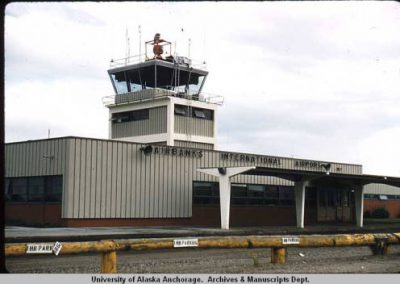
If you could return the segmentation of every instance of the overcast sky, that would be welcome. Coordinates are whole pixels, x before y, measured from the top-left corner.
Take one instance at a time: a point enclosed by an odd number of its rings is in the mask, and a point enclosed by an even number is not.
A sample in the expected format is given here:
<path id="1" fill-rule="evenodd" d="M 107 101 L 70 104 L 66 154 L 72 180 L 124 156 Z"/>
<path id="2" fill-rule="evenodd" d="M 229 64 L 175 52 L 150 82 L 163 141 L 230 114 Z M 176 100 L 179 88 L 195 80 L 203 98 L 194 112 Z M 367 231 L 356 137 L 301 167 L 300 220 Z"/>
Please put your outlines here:
<path id="1" fill-rule="evenodd" d="M 393 2 L 329 2 L 286 2 L 222 3 L 218 2 L 178 3 L 14 3 L 7 5 L 5 13 L 5 120 L 6 142 L 46 138 L 50 128 L 52 137 L 72 135 L 88 137 L 108 138 L 108 111 L 102 104 L 102 97 L 113 95 L 113 89 L 107 73 L 110 59 L 124 57 L 126 52 L 125 33 L 128 28 L 131 55 L 139 53 L 139 24 L 142 32 L 142 41 L 151 40 L 157 31 L 163 38 L 176 43 L 178 53 L 187 55 L 189 37 L 191 41 L 190 55 L 194 60 L 206 60 L 209 73 L 203 92 L 225 96 L 225 101 L 218 114 L 218 149 L 223 150 L 363 164 L 365 173 L 400 176 L 400 4 Z"/>

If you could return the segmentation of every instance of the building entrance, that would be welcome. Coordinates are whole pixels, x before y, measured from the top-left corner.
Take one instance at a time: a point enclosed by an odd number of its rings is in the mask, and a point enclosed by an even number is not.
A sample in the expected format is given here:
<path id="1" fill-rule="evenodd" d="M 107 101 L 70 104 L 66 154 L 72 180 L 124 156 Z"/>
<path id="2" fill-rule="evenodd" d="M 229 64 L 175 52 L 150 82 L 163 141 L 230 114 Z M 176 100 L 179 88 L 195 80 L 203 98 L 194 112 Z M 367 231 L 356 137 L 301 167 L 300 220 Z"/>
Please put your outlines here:
<path id="1" fill-rule="evenodd" d="M 317 207 L 317 218 L 318 222 L 354 222 L 354 207 L 355 203 L 354 198 L 354 193 L 349 189 L 321 189 L 317 191 L 318 200 Z"/>

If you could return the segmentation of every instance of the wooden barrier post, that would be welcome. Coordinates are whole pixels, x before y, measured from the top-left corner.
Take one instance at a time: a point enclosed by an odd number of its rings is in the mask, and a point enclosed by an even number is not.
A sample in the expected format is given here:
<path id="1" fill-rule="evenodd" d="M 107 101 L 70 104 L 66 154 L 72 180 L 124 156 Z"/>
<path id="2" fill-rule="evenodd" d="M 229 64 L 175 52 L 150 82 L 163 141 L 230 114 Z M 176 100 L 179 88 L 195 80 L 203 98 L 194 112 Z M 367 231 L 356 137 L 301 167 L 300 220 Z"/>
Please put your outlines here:
<path id="1" fill-rule="evenodd" d="M 375 244 L 371 246 L 370 246 L 372 251 L 374 255 L 384 255 L 388 254 L 388 241 L 387 237 L 375 237 Z"/>
<path id="2" fill-rule="evenodd" d="M 275 263 L 284 264 L 286 263 L 286 257 L 287 249 L 284 247 L 274 247 L 272 248 L 271 249 L 271 263 Z"/>
<path id="3" fill-rule="evenodd" d="M 101 269 L 101 273 L 115 273 L 117 272 L 117 268 L 116 266 L 117 262 L 116 255 L 116 251 L 114 250 L 115 251 L 111 251 L 103 252 L 102 254 Z"/>

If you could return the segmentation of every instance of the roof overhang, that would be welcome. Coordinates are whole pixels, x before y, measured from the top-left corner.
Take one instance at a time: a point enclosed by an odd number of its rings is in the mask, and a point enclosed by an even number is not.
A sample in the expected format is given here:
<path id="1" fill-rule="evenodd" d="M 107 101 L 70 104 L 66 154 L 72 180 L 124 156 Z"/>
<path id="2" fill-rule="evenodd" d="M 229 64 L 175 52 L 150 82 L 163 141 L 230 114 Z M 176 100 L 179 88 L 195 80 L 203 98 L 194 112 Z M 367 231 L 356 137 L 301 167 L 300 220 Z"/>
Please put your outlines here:
<path id="1" fill-rule="evenodd" d="M 135 69 L 139 69 L 154 66 L 161 66 L 173 69 L 179 66 L 179 70 L 189 72 L 191 72 L 202 75 L 207 75 L 208 73 L 209 72 L 201 69 L 194 68 L 190 66 L 183 64 L 177 64 L 179 65 L 163 60 L 153 59 L 144 62 L 133 64 L 131 64 L 124 66 L 108 69 L 107 72 L 110 74 L 114 74 L 119 72 L 132 70 Z"/>
<path id="2" fill-rule="evenodd" d="M 271 176 L 280 178 L 295 182 L 302 181 L 311 181 L 314 183 L 333 183 L 340 184 L 357 185 L 362 186 L 373 183 L 381 184 L 385 184 L 398 187 L 400 191 L 400 177 L 394 177 L 371 175 L 357 175 L 343 174 L 324 172 L 303 171 L 295 170 L 274 168 L 264 167 L 257 167 L 247 171 L 241 174 L 248 175 Z"/>

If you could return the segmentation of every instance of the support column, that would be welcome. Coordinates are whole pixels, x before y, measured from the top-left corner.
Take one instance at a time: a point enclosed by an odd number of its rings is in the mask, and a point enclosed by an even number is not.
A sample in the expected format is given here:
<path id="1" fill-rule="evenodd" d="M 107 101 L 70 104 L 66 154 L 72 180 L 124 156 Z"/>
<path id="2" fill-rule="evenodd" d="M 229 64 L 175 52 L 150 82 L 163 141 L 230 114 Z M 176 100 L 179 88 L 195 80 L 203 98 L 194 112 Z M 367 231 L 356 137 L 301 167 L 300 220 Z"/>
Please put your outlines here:
<path id="1" fill-rule="evenodd" d="M 225 229 L 228 230 L 229 228 L 230 211 L 231 189 L 231 184 L 229 176 L 225 175 L 226 176 L 220 176 L 219 181 L 220 203 L 220 209 L 221 225 L 221 229 Z"/>
<path id="2" fill-rule="evenodd" d="M 358 227 L 363 227 L 363 209 L 364 205 L 363 194 L 364 190 L 363 186 L 360 186 L 356 188 L 354 193 L 355 197 L 355 203 L 356 219 L 356 223 Z"/>
<path id="3" fill-rule="evenodd" d="M 234 176 L 247 171 L 256 168 L 253 166 L 249 167 L 244 167 L 216 168 L 198 169 L 197 171 L 217 177 L 219 180 L 220 202 L 221 225 L 221 229 L 225 229 L 228 230 L 229 228 L 230 211 L 231 187 L 230 178 Z"/>
<path id="4" fill-rule="evenodd" d="M 175 120 L 174 113 L 174 102 L 170 99 L 168 100 L 167 109 L 167 145 L 170 146 L 174 146 L 174 138 L 175 134 L 174 125 Z"/>
<path id="5" fill-rule="evenodd" d="M 101 268 L 101 273 L 116 273 L 117 271 L 117 264 L 116 251 L 107 251 L 109 252 L 104 252 L 102 253 Z"/>
<path id="6" fill-rule="evenodd" d="M 271 248 L 271 263 L 285 264 L 286 263 L 286 259 L 287 249 L 283 247 L 275 247 Z"/>
<path id="7" fill-rule="evenodd" d="M 307 187 L 309 183 L 306 181 L 301 181 L 299 182 L 295 182 L 295 189 L 294 187 L 295 192 L 296 212 L 296 217 L 297 227 L 300 228 L 304 228 L 304 220 L 305 200 L 305 191 L 306 185 Z"/>

